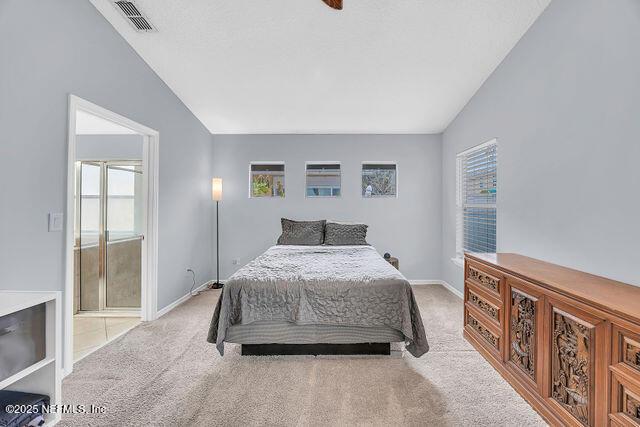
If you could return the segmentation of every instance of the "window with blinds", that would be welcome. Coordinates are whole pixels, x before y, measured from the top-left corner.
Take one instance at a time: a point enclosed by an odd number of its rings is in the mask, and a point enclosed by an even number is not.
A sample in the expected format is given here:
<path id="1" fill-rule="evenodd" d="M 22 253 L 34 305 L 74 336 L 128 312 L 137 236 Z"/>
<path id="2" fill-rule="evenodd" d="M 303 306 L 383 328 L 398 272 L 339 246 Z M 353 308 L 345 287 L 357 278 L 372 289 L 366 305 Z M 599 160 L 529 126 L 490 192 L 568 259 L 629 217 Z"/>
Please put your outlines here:
<path id="1" fill-rule="evenodd" d="M 280 162 L 269 163 L 265 162 L 252 162 L 250 165 L 250 198 L 271 197 L 285 197 L 285 167 L 284 163 Z"/>
<path id="2" fill-rule="evenodd" d="M 306 189 L 305 193 L 306 197 L 339 197 L 341 193 L 341 166 L 339 162 L 306 162 Z"/>
<path id="3" fill-rule="evenodd" d="M 462 257 L 463 252 L 496 252 L 496 210 L 497 182 L 497 141 L 495 139 L 461 153 L 457 157 L 457 234 L 456 250 L 458 257 Z"/>
<path id="4" fill-rule="evenodd" d="M 374 197 L 397 197 L 397 165 L 393 162 L 385 162 L 373 163 L 363 162 L 362 167 L 362 196 L 367 198 Z"/>

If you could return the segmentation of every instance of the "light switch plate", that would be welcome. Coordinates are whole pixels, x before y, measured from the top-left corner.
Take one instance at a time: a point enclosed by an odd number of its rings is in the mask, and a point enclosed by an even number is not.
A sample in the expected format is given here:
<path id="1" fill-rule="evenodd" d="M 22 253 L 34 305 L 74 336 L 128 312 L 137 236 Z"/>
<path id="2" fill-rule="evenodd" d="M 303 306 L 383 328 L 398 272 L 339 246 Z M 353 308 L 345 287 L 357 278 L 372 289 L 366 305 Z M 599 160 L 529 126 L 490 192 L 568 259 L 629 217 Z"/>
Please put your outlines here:
<path id="1" fill-rule="evenodd" d="M 51 232 L 59 232 L 63 230 L 63 223 L 64 217 L 63 213 L 49 213 L 48 231 Z"/>

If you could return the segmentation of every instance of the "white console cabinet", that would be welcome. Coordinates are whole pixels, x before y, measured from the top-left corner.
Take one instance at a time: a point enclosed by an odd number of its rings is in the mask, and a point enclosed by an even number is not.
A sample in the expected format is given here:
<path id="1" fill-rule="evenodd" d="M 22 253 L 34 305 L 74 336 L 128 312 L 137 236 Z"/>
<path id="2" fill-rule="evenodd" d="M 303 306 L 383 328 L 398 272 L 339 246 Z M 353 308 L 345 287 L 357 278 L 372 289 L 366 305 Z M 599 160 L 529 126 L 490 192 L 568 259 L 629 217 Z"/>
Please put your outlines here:
<path id="1" fill-rule="evenodd" d="M 53 408 L 60 407 L 61 399 L 61 360 L 62 344 L 61 335 L 62 301 L 60 292 L 0 291 L 0 318 L 41 304 L 45 304 L 45 354 L 43 359 L 23 368 L 4 379 L 0 378 L 0 389 L 42 394 L 50 396 L 50 404 Z M 60 420 L 60 413 L 45 414 L 45 426 L 52 426 Z M 4 351 L 0 347 L 0 352 Z"/>

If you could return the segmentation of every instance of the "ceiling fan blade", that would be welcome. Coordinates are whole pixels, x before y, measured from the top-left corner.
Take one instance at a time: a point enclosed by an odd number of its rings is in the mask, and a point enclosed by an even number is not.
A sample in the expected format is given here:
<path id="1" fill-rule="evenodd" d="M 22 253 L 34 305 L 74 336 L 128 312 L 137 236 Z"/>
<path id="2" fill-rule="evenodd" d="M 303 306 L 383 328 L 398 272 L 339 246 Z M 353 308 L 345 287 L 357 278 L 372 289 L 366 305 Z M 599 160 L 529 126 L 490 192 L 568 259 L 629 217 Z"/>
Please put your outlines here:
<path id="1" fill-rule="evenodd" d="M 323 0 L 323 2 L 327 4 L 330 7 L 334 9 L 341 10 L 342 10 L 343 6 L 343 1 L 341 0 Z"/>

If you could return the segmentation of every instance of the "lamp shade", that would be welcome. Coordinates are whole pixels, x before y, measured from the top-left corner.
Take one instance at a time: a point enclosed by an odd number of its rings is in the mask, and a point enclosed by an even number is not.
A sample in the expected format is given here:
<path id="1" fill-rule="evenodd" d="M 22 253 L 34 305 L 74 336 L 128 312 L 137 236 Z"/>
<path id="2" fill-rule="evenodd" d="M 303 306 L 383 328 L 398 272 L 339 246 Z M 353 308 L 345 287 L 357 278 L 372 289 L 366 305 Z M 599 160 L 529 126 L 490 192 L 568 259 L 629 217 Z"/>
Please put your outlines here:
<path id="1" fill-rule="evenodd" d="M 222 185 L 223 183 L 221 178 L 213 178 L 212 181 L 212 198 L 214 201 L 218 201 L 222 200 Z"/>

